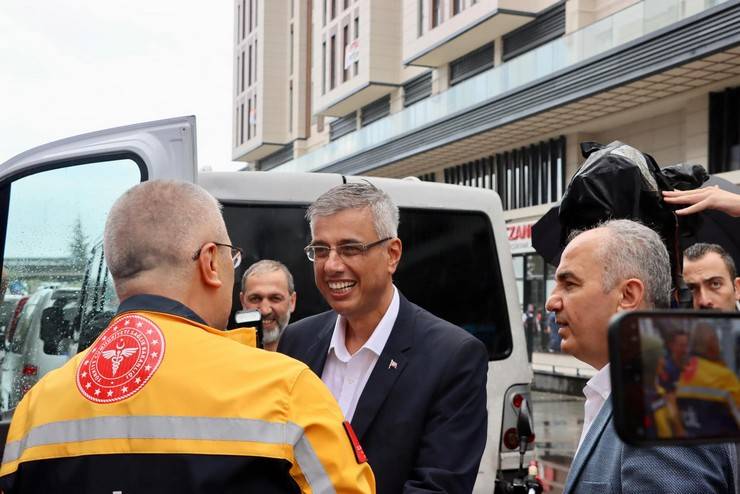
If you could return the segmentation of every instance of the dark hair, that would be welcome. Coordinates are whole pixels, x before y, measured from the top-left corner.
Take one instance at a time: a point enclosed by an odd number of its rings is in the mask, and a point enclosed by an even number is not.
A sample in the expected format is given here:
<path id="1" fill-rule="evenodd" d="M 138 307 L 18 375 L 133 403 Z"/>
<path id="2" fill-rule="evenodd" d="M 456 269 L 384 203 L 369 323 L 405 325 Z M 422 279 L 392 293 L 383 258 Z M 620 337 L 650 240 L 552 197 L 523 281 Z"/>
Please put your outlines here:
<path id="1" fill-rule="evenodd" d="M 717 253 L 723 261 L 728 271 L 731 281 L 734 280 L 737 275 L 736 267 L 733 259 L 723 247 L 717 244 L 705 243 L 697 243 L 684 250 L 684 257 L 690 261 L 696 261 L 710 253 Z"/>

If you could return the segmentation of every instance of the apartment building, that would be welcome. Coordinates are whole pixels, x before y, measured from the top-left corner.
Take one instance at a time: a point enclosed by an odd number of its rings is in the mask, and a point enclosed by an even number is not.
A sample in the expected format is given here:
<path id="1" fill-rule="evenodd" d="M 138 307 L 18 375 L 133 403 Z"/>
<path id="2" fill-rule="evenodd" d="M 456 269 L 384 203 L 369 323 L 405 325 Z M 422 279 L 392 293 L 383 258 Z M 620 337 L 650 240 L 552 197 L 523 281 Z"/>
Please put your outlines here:
<path id="1" fill-rule="evenodd" d="M 567 182 L 582 161 L 578 146 L 581 141 L 622 141 L 653 155 L 662 166 L 683 162 L 697 163 L 735 183 L 740 183 L 740 0 L 268 0 L 235 0 L 234 159 L 248 162 L 253 169 L 277 171 L 317 171 L 397 177 L 414 176 L 428 180 L 495 189 L 503 200 L 522 304 L 542 308 L 553 272 L 531 248 L 531 227 L 561 196 Z"/>

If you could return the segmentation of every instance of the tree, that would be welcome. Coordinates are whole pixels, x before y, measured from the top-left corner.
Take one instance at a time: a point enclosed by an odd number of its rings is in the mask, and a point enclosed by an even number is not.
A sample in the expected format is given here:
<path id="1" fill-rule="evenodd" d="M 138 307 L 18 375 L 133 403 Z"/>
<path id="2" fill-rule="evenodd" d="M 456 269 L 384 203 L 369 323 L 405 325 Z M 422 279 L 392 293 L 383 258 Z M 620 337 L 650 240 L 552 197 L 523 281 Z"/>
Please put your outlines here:
<path id="1" fill-rule="evenodd" d="M 79 214 L 72 228 L 71 237 L 69 244 L 70 257 L 72 261 L 72 266 L 80 269 L 84 268 L 89 254 L 89 244 L 84 232 Z"/>

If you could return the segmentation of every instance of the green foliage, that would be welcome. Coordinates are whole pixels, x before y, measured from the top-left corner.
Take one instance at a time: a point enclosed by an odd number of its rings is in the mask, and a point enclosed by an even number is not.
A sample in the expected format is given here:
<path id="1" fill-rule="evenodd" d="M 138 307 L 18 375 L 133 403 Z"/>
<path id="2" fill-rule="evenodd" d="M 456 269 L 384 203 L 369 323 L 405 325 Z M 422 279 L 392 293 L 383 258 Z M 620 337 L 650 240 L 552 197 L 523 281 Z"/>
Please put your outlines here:
<path id="1" fill-rule="evenodd" d="M 89 242 L 84 232 L 80 216 L 78 216 L 72 228 L 69 244 L 69 253 L 73 266 L 77 268 L 83 269 L 84 267 L 90 252 Z"/>

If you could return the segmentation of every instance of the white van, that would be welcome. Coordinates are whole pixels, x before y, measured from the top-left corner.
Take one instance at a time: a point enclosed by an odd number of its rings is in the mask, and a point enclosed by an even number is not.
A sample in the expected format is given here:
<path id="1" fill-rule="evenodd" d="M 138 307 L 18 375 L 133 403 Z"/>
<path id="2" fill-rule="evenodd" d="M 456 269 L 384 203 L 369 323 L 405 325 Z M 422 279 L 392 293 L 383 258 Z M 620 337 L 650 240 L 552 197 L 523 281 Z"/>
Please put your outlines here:
<path id="1" fill-rule="evenodd" d="M 320 174 L 253 172 L 217 172 L 197 173 L 194 117 L 183 117 L 86 134 L 34 148 L 0 165 L 0 202 L 8 206 L 2 209 L 0 251 L 18 267 L 20 258 L 48 258 L 47 264 L 29 262 L 29 279 L 43 270 L 60 271 L 58 259 L 69 258 L 71 267 L 63 273 L 69 283 L 76 273 L 76 284 L 82 287 L 72 330 L 81 350 L 90 342 L 89 333 L 101 330 L 117 304 L 98 243 L 83 263 L 69 252 L 71 225 L 77 220 L 87 229 L 78 244 L 101 236 L 106 213 L 119 194 L 139 181 L 164 178 L 195 181 L 211 192 L 224 206 L 224 217 L 233 243 L 246 251 L 237 279 L 249 264 L 263 258 L 277 259 L 286 264 L 295 277 L 298 302 L 293 321 L 328 309 L 314 285 L 312 269 L 302 250 L 311 240 L 304 214 L 307 206 L 326 190 L 345 181 L 367 180 L 387 192 L 402 211 L 399 232 L 405 252 L 394 281 L 408 299 L 471 332 L 485 344 L 489 353 L 488 406 L 489 418 L 487 443 L 475 492 L 491 492 L 498 469 L 511 473 L 519 464 L 516 430 L 517 407 L 528 395 L 532 374 L 528 363 L 515 282 L 500 199 L 493 191 L 420 181 Z M 238 287 L 234 288 L 234 309 L 238 308 Z"/>

